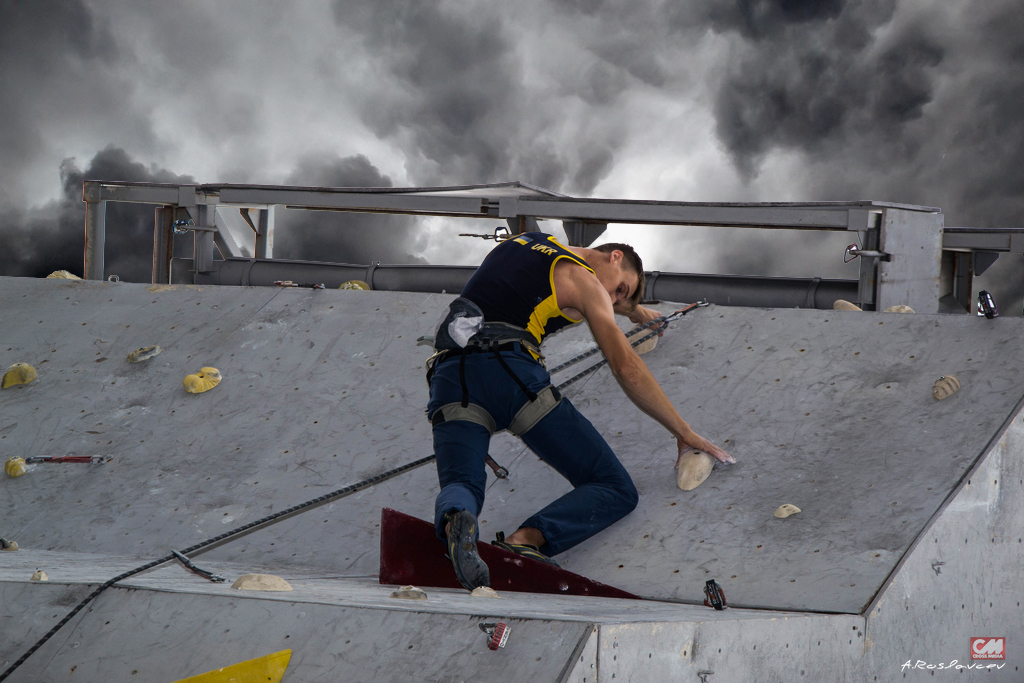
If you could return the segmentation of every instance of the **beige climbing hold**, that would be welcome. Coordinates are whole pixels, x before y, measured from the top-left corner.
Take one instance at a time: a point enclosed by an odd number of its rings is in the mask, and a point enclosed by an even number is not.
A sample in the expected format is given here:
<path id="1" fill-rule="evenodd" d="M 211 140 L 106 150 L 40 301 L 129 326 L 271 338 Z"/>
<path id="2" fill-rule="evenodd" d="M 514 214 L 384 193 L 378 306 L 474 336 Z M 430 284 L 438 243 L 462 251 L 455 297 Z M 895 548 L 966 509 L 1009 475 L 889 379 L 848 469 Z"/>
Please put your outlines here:
<path id="1" fill-rule="evenodd" d="M 371 288 L 367 282 L 360 280 L 349 280 L 340 285 L 338 289 L 345 290 L 362 290 L 369 291 Z"/>
<path id="2" fill-rule="evenodd" d="M 37 378 L 37 373 L 35 369 L 32 365 L 25 363 L 15 363 L 8 368 L 0 382 L 0 387 L 6 389 L 13 386 L 30 383 Z"/>
<path id="3" fill-rule="evenodd" d="M 66 270 L 57 270 L 46 276 L 46 279 L 55 279 L 78 280 L 83 280 L 80 277 Z"/>
<path id="4" fill-rule="evenodd" d="M 910 307 L 906 305 L 899 305 L 890 306 L 883 312 L 890 313 L 914 313 L 914 310 Z"/>
<path id="5" fill-rule="evenodd" d="M 240 590 L 271 591 L 292 591 L 294 590 L 286 580 L 279 576 L 267 574 L 245 574 L 237 579 L 232 585 L 232 588 Z"/>
<path id="6" fill-rule="evenodd" d="M 33 581 L 45 582 L 49 580 L 46 572 L 41 570 L 37 570 L 31 576 L 30 580 Z"/>
<path id="7" fill-rule="evenodd" d="M 19 550 L 19 545 L 14 541 L 10 541 L 4 538 L 0 538 L 0 550 L 7 551 L 15 551 Z"/>
<path id="8" fill-rule="evenodd" d="M 634 347 L 637 354 L 642 355 L 652 350 L 656 347 L 658 340 L 658 336 L 655 335 Z"/>
<path id="9" fill-rule="evenodd" d="M 471 591 L 471 596 L 474 597 L 493 598 L 500 599 L 500 595 L 490 587 L 486 586 L 480 586 Z"/>
<path id="10" fill-rule="evenodd" d="M 712 471 L 715 460 L 712 455 L 696 449 L 692 449 L 683 455 L 678 465 L 677 482 L 678 487 L 685 491 L 693 490 L 705 481 Z"/>
<path id="11" fill-rule="evenodd" d="M 833 310 L 846 311 L 862 311 L 863 309 L 856 305 L 848 301 L 840 299 L 837 299 L 833 305 Z"/>
<path id="12" fill-rule="evenodd" d="M 777 508 L 774 513 L 774 517 L 782 519 L 801 512 L 801 509 L 791 504 L 783 504 Z"/>
<path id="13" fill-rule="evenodd" d="M 400 589 L 392 592 L 390 598 L 416 600 L 427 600 L 427 594 L 420 588 L 411 585 L 401 586 Z"/>
<path id="14" fill-rule="evenodd" d="M 940 377 L 933 385 L 933 397 L 938 400 L 942 400 L 957 392 L 962 387 L 959 381 L 955 376 L 949 375 Z"/>
<path id="15" fill-rule="evenodd" d="M 11 456 L 5 463 L 4 470 L 7 475 L 11 477 L 19 477 L 25 474 L 28 468 L 24 458 L 17 456 Z"/>
<path id="16" fill-rule="evenodd" d="M 183 381 L 185 389 L 188 393 L 202 393 L 215 387 L 221 382 L 222 377 L 218 369 L 210 367 L 202 367 L 198 373 L 186 376 Z"/>
<path id="17" fill-rule="evenodd" d="M 127 355 L 127 361 L 130 363 L 139 363 L 150 359 L 160 354 L 163 349 L 158 345 L 152 345 L 154 346 L 143 347 L 135 350 Z"/>

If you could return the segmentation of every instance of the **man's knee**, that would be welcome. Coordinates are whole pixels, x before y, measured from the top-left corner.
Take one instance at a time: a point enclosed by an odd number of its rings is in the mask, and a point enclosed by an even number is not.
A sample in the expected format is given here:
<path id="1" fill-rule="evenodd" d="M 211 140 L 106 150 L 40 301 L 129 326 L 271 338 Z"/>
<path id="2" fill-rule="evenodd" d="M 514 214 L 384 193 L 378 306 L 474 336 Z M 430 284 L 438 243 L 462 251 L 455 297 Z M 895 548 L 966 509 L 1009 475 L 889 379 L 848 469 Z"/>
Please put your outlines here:
<path id="1" fill-rule="evenodd" d="M 629 475 L 623 472 L 622 476 L 618 478 L 612 488 L 616 496 L 617 508 L 623 518 L 637 507 L 639 500 L 639 494 Z"/>

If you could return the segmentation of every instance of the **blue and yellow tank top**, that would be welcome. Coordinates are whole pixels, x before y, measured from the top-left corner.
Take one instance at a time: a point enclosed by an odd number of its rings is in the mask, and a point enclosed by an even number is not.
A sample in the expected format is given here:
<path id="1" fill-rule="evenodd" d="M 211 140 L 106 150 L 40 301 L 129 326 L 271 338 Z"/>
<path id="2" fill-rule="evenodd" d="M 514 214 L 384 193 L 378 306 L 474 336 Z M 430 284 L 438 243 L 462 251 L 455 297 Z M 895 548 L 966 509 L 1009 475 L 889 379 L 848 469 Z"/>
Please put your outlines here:
<path id="1" fill-rule="evenodd" d="M 561 312 L 554 289 L 553 275 L 556 262 L 567 258 L 594 273 L 586 262 L 557 241 L 554 237 L 540 232 L 531 232 L 518 235 L 497 245 L 488 255 L 463 289 L 461 295 L 477 304 L 484 313 L 485 322 L 504 322 L 527 329 L 539 344 L 551 333 L 580 321 L 569 318 Z"/>

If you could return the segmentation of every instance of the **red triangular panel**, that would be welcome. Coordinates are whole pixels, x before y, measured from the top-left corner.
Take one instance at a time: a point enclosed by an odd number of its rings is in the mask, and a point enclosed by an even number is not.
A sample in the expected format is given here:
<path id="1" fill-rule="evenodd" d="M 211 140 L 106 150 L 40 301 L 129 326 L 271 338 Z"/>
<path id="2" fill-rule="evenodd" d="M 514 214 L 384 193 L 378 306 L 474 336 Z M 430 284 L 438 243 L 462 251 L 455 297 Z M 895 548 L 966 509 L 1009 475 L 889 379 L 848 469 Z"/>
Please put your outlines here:
<path id="1" fill-rule="evenodd" d="M 380 579 L 380 584 L 411 585 L 422 587 L 461 588 L 445 552 L 444 544 L 437 539 L 433 524 L 410 516 L 389 508 L 382 508 Z M 480 555 L 489 567 L 492 588 L 498 591 L 505 591 L 638 599 L 635 595 L 558 568 L 479 542 L 478 547 Z"/>

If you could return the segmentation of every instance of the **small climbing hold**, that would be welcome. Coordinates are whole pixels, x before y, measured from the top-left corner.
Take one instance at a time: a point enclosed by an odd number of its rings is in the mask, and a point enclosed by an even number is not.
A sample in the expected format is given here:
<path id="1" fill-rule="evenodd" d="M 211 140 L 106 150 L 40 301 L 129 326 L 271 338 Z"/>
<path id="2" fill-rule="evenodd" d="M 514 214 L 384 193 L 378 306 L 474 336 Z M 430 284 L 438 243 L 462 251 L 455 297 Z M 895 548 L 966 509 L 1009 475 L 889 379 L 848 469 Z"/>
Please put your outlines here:
<path id="1" fill-rule="evenodd" d="M 910 307 L 906 305 L 901 304 L 888 307 L 884 312 L 889 313 L 914 313 L 914 310 Z"/>
<path id="2" fill-rule="evenodd" d="M 678 464 L 677 483 L 678 487 L 685 491 L 693 490 L 706 480 L 714 467 L 715 458 L 709 454 L 696 449 L 692 449 L 681 456 Z"/>
<path id="3" fill-rule="evenodd" d="M 46 572 L 41 570 L 37 570 L 31 576 L 30 580 L 33 581 L 45 582 L 49 580 Z"/>
<path id="4" fill-rule="evenodd" d="M 82 280 L 82 278 L 66 270 L 57 270 L 46 276 L 46 279 L 57 279 L 78 280 Z"/>
<path id="5" fill-rule="evenodd" d="M 427 600 L 427 594 L 420 588 L 411 585 L 401 586 L 399 590 L 394 591 L 390 594 L 390 598 L 416 600 Z"/>
<path id="6" fill-rule="evenodd" d="M 11 477 L 19 477 L 25 474 L 28 469 L 25 459 L 19 456 L 11 456 L 5 463 L 4 470 L 7 475 Z"/>
<path id="7" fill-rule="evenodd" d="M 833 310 L 846 311 L 862 311 L 863 309 L 856 305 L 848 301 L 840 299 L 837 299 L 833 305 Z"/>
<path id="8" fill-rule="evenodd" d="M 471 597 L 479 597 L 500 599 L 500 595 L 493 589 L 487 586 L 479 586 L 471 592 Z"/>
<path id="9" fill-rule="evenodd" d="M 658 336 L 653 334 L 650 338 L 634 347 L 635 352 L 639 355 L 642 355 L 652 350 L 656 347 L 658 340 Z"/>
<path id="10" fill-rule="evenodd" d="M 349 280 L 340 285 L 338 289 L 345 290 L 364 290 L 368 291 L 372 288 L 364 281 L 360 280 Z"/>
<path id="11" fill-rule="evenodd" d="M 264 574 L 245 574 L 237 579 L 232 585 L 232 588 L 240 590 L 273 591 L 293 591 L 292 586 L 284 579 L 276 575 Z"/>
<path id="12" fill-rule="evenodd" d="M 959 381 L 955 376 L 949 375 L 940 377 L 933 385 L 933 397 L 938 400 L 942 400 L 957 392 L 962 387 Z"/>
<path id="13" fill-rule="evenodd" d="M 0 550 L 7 551 L 16 551 L 20 549 L 17 542 L 1 538 L 0 537 Z"/>
<path id="14" fill-rule="evenodd" d="M 211 367 L 202 367 L 198 373 L 186 376 L 183 381 L 185 389 L 188 393 L 202 393 L 216 387 L 221 381 L 222 377 L 218 369 Z"/>
<path id="15" fill-rule="evenodd" d="M 30 383 L 37 378 L 37 373 L 34 367 L 30 364 L 18 362 L 12 365 L 8 368 L 0 382 L 0 388 L 6 389 L 13 386 Z"/>
<path id="16" fill-rule="evenodd" d="M 782 519 L 801 512 L 801 509 L 791 504 L 786 503 L 778 507 L 774 513 L 775 518 Z"/>
<path id="17" fill-rule="evenodd" d="M 163 349 L 158 344 L 137 349 L 127 355 L 127 361 L 130 363 L 139 363 L 150 359 L 160 354 Z"/>

